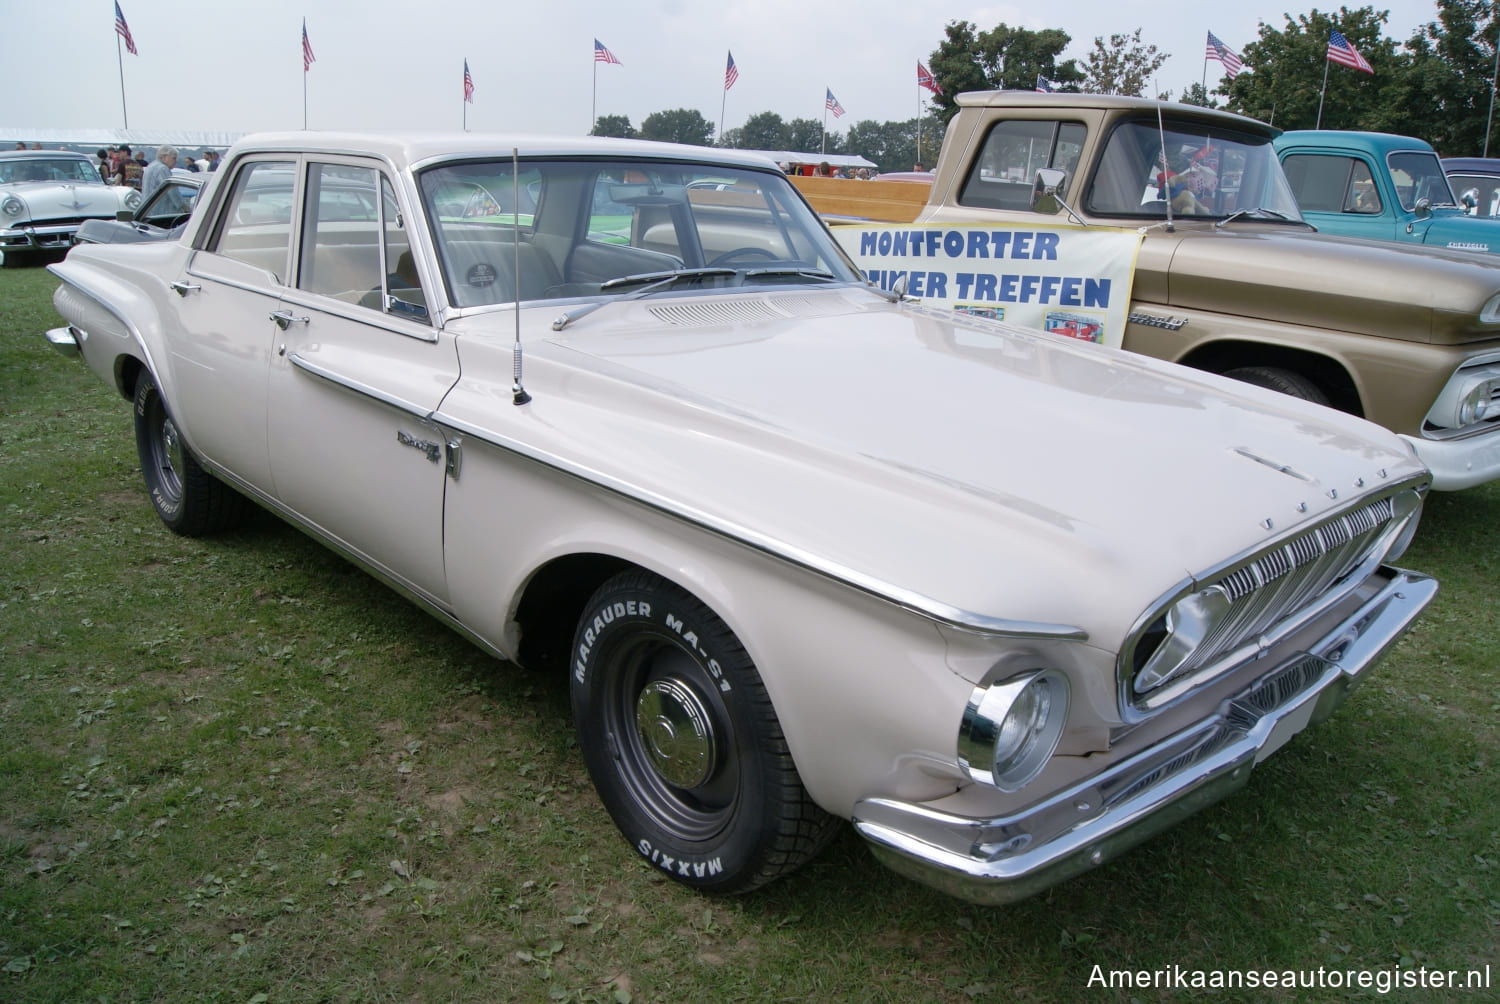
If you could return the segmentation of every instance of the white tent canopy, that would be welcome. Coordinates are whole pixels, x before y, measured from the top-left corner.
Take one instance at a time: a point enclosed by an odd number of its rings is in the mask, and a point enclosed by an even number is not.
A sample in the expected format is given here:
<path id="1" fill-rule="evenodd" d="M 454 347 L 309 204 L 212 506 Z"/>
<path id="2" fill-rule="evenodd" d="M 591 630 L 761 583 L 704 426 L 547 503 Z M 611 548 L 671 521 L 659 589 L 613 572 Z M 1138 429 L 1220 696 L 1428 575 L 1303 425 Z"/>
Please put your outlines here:
<path id="1" fill-rule="evenodd" d="M 103 147 L 127 144 L 136 149 L 151 151 L 164 144 L 190 150 L 213 148 L 225 149 L 245 133 L 240 132 L 218 131 L 125 129 L 98 128 L 84 129 L 32 129 L 0 127 L 0 148 L 12 147 L 16 142 L 39 143 L 43 148 L 72 147 Z"/>
<path id="2" fill-rule="evenodd" d="M 847 168 L 877 168 L 875 163 L 859 155 L 828 154 L 777 150 L 750 150 L 745 152 L 763 155 L 781 164 L 820 164 L 825 162 L 834 167 Z"/>

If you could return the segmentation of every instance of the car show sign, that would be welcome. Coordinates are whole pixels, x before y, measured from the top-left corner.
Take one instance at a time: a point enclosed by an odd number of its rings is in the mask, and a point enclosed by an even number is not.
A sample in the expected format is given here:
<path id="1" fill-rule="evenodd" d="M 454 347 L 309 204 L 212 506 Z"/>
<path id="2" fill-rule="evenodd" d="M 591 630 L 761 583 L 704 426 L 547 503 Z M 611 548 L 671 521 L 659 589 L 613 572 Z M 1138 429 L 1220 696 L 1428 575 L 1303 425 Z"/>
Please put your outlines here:
<path id="1" fill-rule="evenodd" d="M 890 224 L 858 224 L 832 227 L 837 238 L 871 282 L 888 291 L 904 276 L 907 295 L 931 305 L 950 305 L 954 310 L 999 319 L 1083 340 L 1120 347 L 1127 319 L 1135 264 L 1141 238 L 1138 230 L 1041 224 L 1027 227 Z"/>

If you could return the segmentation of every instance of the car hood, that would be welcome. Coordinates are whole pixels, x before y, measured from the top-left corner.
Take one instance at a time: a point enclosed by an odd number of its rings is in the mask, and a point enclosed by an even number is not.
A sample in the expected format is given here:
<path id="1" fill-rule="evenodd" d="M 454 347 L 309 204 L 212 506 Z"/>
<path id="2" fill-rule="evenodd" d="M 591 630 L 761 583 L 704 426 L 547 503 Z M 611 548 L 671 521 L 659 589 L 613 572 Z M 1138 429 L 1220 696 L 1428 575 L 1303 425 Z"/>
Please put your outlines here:
<path id="1" fill-rule="evenodd" d="M 860 288 L 800 294 L 626 301 L 606 306 L 547 339 L 526 344 L 525 381 L 531 403 L 512 406 L 509 314 L 455 320 L 464 375 L 440 408 L 457 426 L 768 550 L 860 583 L 893 583 L 948 608 L 1023 621 L 1057 620 L 1062 610 L 1107 646 L 1125 635 L 1140 610 L 1188 577 L 1340 508 L 1366 484 L 1373 489 L 1423 471 L 1404 442 L 1371 424 L 1266 391 L 1129 354 L 978 319 L 890 303 Z M 527 331 L 544 315 L 523 311 Z"/>
<path id="2" fill-rule="evenodd" d="M 60 184 L 53 182 L 23 182 L 4 187 L 4 194 L 20 199 L 26 206 L 25 216 L 30 220 L 65 219 L 84 216 L 113 217 L 121 206 L 121 199 L 116 189 L 106 185 L 76 184 Z"/>
<path id="3" fill-rule="evenodd" d="M 1273 224 L 1239 221 L 1220 229 L 1204 223 L 1179 223 L 1175 234 L 1161 229 L 1148 232 L 1139 252 L 1133 298 L 1138 302 L 1163 304 L 1182 311 L 1201 310 L 1406 340 L 1452 344 L 1496 338 L 1500 324 L 1479 324 L 1480 313 L 1500 292 L 1500 262 L 1470 252 L 1334 236 Z"/>

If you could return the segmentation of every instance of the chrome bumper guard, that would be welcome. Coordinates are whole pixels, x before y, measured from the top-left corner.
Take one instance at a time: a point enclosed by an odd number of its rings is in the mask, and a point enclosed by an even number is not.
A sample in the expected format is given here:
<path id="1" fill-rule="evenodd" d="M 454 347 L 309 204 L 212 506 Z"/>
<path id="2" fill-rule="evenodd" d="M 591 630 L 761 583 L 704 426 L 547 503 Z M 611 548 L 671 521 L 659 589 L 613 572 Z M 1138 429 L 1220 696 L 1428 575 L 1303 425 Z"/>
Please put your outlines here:
<path id="1" fill-rule="evenodd" d="M 881 862 L 901 874 L 960 898 L 990 906 L 1018 901 L 1094 867 L 1246 785 L 1252 769 L 1304 729 L 1327 718 L 1436 595 L 1437 581 L 1419 574 L 1388 567 L 1380 570 L 1389 580 L 1363 606 L 1315 644 L 1272 669 L 1245 690 L 1221 703 L 1213 715 L 1084 781 L 1012 816 L 975 818 L 923 804 L 876 798 L 862 800 L 854 806 L 853 822 Z"/>
<path id="2" fill-rule="evenodd" d="M 0 231 L 0 250 L 8 248 L 14 250 L 39 250 L 71 247 L 73 236 L 81 224 L 77 223 L 32 225 Z"/>
<path id="3" fill-rule="evenodd" d="M 65 356 L 74 357 L 79 356 L 81 349 L 81 339 L 76 331 L 71 326 L 48 329 L 45 333 L 46 340 L 54 349 Z"/>

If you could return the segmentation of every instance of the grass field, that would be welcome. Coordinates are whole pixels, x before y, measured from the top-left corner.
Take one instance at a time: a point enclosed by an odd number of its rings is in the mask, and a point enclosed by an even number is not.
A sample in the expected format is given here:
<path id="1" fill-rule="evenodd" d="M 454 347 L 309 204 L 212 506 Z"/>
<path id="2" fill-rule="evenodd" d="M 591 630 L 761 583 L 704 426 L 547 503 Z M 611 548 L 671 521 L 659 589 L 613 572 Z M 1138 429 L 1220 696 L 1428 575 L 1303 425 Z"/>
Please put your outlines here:
<path id="1" fill-rule="evenodd" d="M 1500 988 L 1500 789 L 1496 721 L 1500 706 L 1500 487 L 1433 497 L 1406 565 L 1438 576 L 1443 590 L 1424 618 L 1331 721 L 1295 740 L 1256 773 L 1248 789 L 1115 862 L 1014 908 L 973 908 L 881 869 L 851 830 L 796 877 L 741 899 L 705 899 L 664 880 L 624 844 L 593 794 L 572 735 L 566 683 L 495 662 L 361 573 L 269 516 L 219 539 L 182 540 L 161 527 L 142 489 L 126 401 L 44 343 L 55 282 L 40 267 L 0 271 L 0 1000 L 11 1002 L 596 1001 L 1037 1001 L 1194 999 L 1193 991 L 1103 989 L 1097 979 L 1110 970 L 1325 970 L 1324 988 L 1201 993 L 1216 1000 L 1349 1000 L 1328 972 L 1491 968 L 1491 988 Z M 1427 999 L 1481 1000 L 1487 994 L 1445 989 Z"/>

